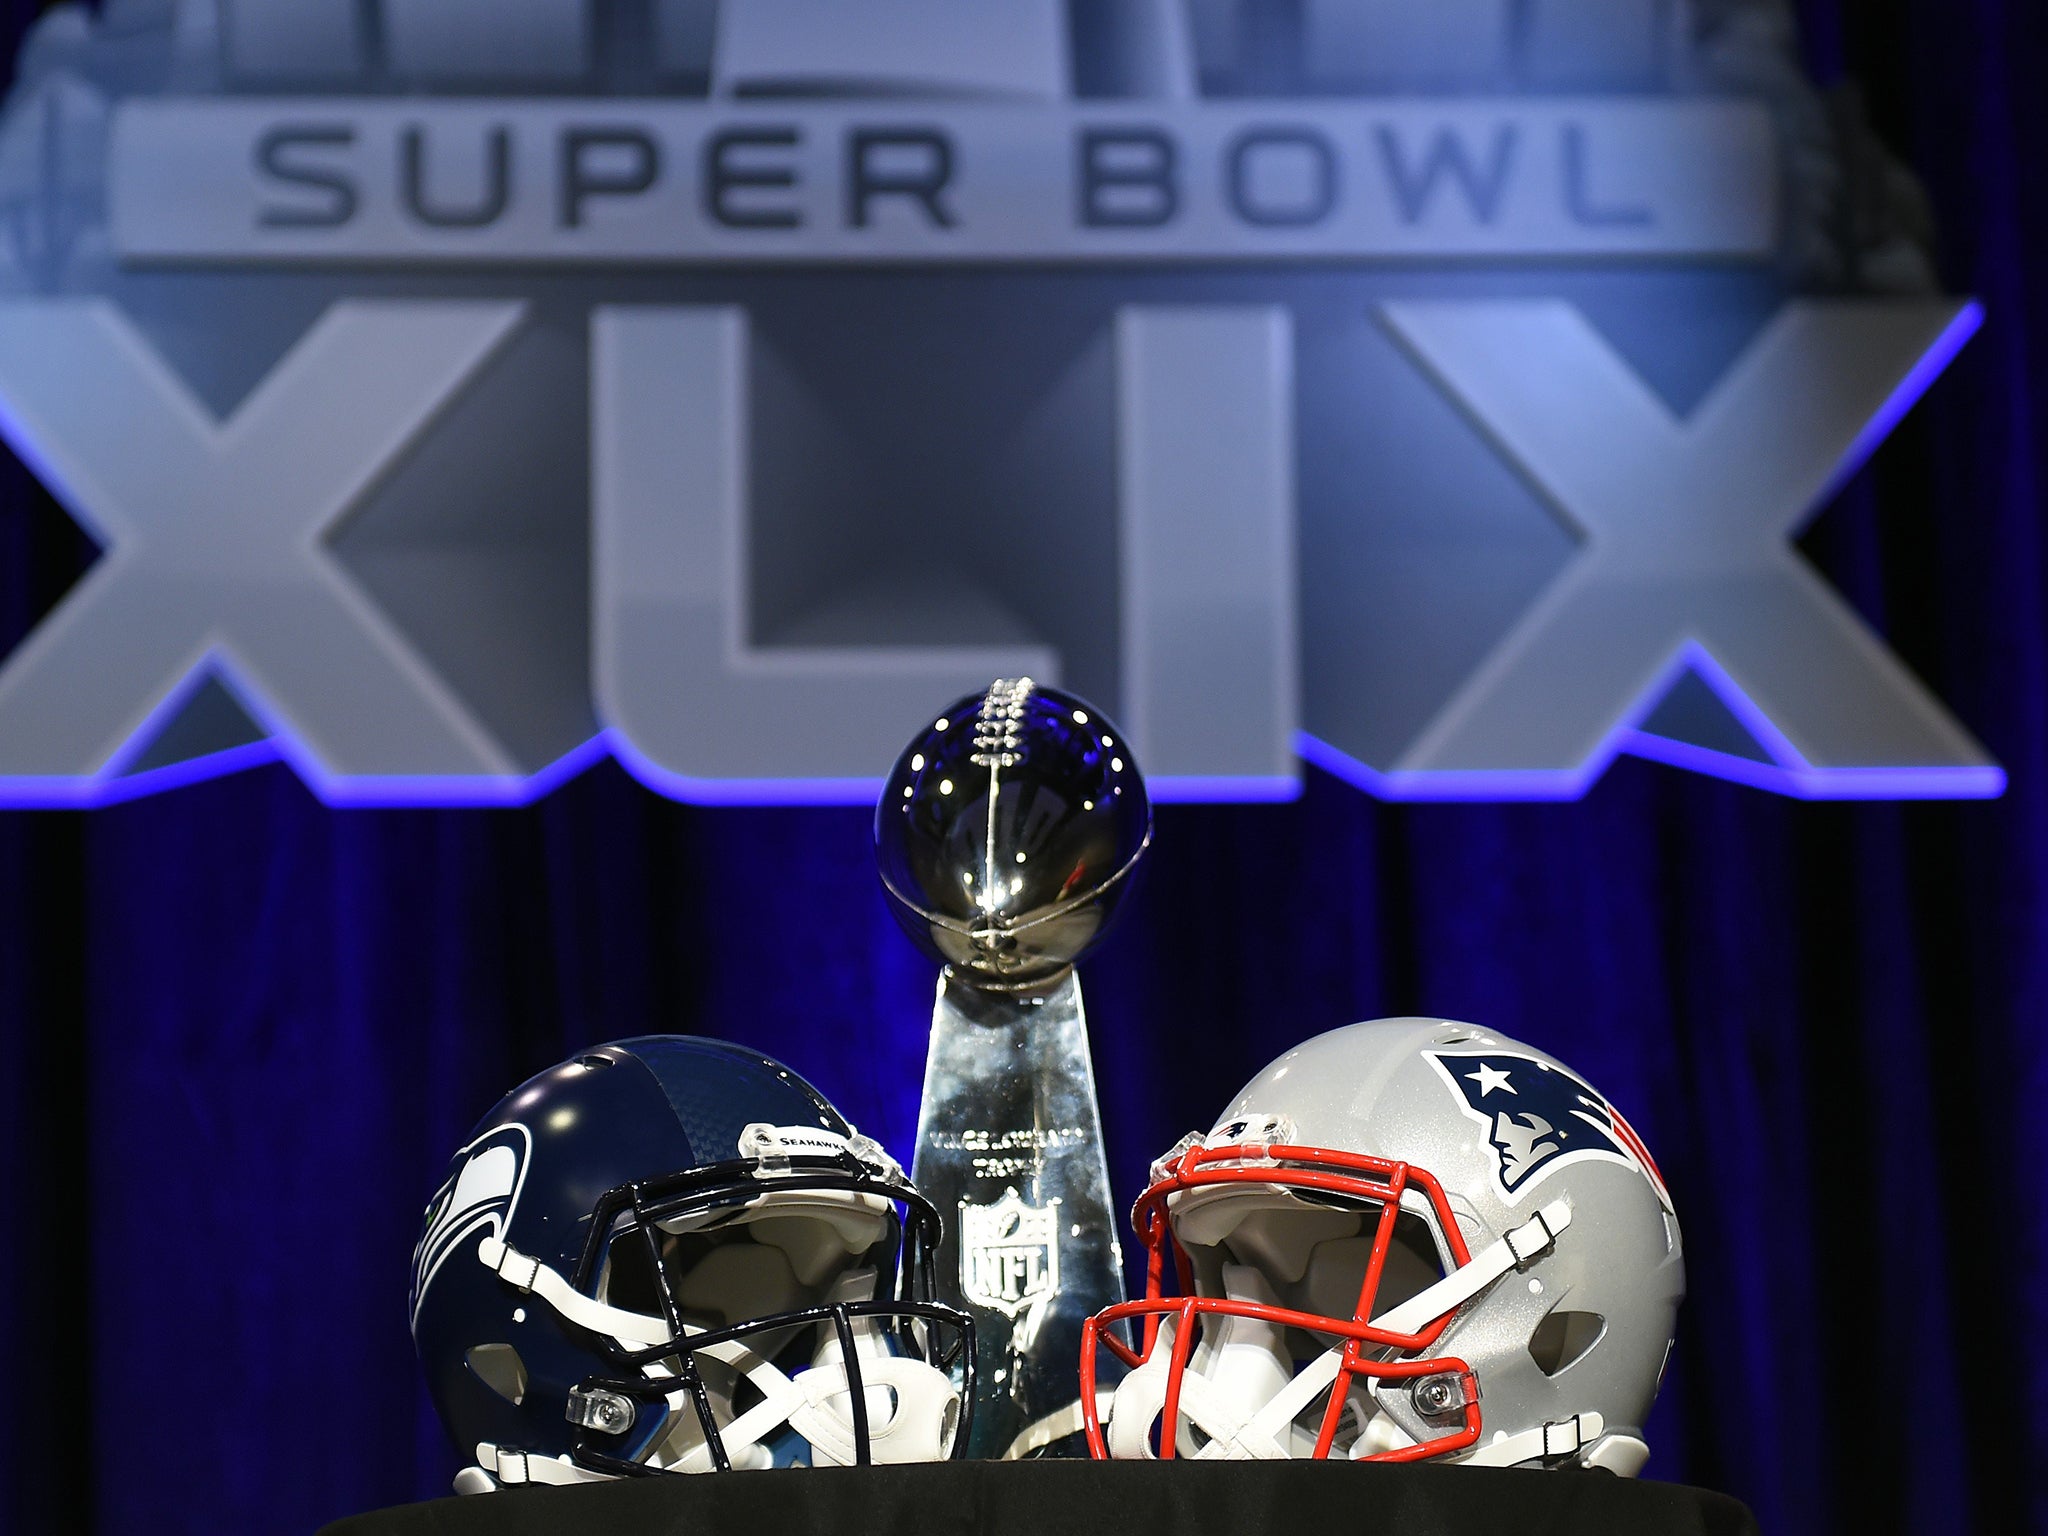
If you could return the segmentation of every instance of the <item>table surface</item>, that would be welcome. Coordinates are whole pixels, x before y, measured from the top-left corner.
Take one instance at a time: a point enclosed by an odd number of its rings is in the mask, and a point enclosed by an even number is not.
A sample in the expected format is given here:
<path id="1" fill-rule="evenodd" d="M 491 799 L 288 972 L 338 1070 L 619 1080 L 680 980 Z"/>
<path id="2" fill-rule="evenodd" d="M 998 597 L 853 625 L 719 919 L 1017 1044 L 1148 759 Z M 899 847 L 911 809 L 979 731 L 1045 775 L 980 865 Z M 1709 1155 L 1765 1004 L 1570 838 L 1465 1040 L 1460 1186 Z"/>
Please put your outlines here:
<path id="1" fill-rule="evenodd" d="M 1299 1462 L 960 1462 L 928 1465 L 656 1477 L 562 1488 L 520 1488 L 477 1497 L 438 1500 L 355 1517 L 330 1526 L 322 1536 L 568 1536 L 610 1530 L 640 1536 L 722 1536 L 723 1532 L 814 1536 L 906 1530 L 936 1536 L 1254 1536 L 1258 1533 L 1447 1536 L 1758 1536 L 1753 1517 L 1732 1498 L 1678 1485 L 1620 1479 L 1601 1472 Z"/>

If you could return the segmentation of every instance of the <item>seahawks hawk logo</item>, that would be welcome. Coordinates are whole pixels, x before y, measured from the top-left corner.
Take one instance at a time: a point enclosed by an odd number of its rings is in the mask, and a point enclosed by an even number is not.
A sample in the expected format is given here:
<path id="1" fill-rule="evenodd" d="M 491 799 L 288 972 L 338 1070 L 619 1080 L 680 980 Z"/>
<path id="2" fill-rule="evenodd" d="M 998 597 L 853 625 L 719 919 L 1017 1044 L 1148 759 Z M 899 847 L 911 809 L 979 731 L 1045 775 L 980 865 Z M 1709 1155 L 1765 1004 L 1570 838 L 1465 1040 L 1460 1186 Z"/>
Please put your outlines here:
<path id="1" fill-rule="evenodd" d="M 518 1198 L 531 1149 L 531 1134 L 523 1124 L 514 1123 L 497 1128 L 458 1151 L 449 1177 L 428 1207 L 423 1232 L 415 1251 L 412 1308 L 415 1319 L 427 1287 L 443 1262 L 486 1229 L 502 1240 Z"/>
<path id="2" fill-rule="evenodd" d="M 1563 1069 L 1525 1055 L 1499 1051 L 1465 1053 L 1432 1051 L 1424 1054 L 1453 1091 L 1467 1117 L 1484 1126 L 1497 1157 L 1496 1176 L 1500 1190 L 1510 1204 L 1517 1204 L 1542 1177 L 1577 1162 L 1600 1160 L 1623 1163 L 1642 1172 L 1667 1210 L 1671 1208 L 1670 1196 L 1648 1148 L 1618 1110 L 1585 1083 Z"/>

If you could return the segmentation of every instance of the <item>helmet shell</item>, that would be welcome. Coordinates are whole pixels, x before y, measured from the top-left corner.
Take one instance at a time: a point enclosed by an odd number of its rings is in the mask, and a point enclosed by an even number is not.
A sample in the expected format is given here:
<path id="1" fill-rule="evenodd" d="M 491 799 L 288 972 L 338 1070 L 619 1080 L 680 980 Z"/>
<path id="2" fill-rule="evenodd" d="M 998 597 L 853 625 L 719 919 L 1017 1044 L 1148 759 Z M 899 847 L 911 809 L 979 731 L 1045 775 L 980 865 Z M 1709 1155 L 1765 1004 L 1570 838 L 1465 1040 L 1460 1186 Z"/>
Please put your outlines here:
<path id="1" fill-rule="evenodd" d="M 1481 1385 L 1486 1439 L 1598 1410 L 1608 1433 L 1643 1438 L 1643 1425 L 1656 1394 L 1685 1286 L 1681 1232 L 1659 1172 L 1620 1113 L 1561 1062 L 1540 1050 L 1478 1027 L 1441 1019 L 1401 1018 L 1356 1024 L 1306 1040 L 1270 1063 L 1228 1103 L 1209 1139 L 1228 1139 L 1238 1122 L 1285 1119 L 1292 1144 L 1361 1153 L 1422 1168 L 1441 1182 L 1470 1251 L 1476 1253 L 1560 1198 L 1571 1206 L 1571 1223 L 1526 1273 L 1510 1272 L 1464 1309 L 1428 1353 L 1464 1359 Z M 1592 1345 L 1551 1373 L 1531 1347 L 1552 1312 L 1599 1319 Z M 1434 1435 L 1398 1383 L 1375 1386 L 1379 1406 L 1419 1442 Z"/>
<path id="2" fill-rule="evenodd" d="M 506 1094 L 451 1159 L 446 1180 L 427 1209 L 414 1263 L 412 1329 L 432 1399 L 459 1453 L 468 1457 L 481 1441 L 551 1457 L 569 1454 L 575 1429 L 564 1417 L 568 1394 L 582 1379 L 612 1369 L 597 1343 L 476 1260 L 476 1245 L 488 1234 L 570 1276 L 583 1257 L 599 1197 L 621 1186 L 737 1159 L 744 1126 L 813 1127 L 850 1137 L 852 1129 L 820 1092 L 782 1063 L 741 1046 L 695 1037 L 651 1036 L 599 1046 L 548 1069 Z M 650 1443 L 662 1425 L 659 1415 L 647 1415 L 630 1450 Z M 499 1387 L 485 1378 L 495 1357 Z"/>

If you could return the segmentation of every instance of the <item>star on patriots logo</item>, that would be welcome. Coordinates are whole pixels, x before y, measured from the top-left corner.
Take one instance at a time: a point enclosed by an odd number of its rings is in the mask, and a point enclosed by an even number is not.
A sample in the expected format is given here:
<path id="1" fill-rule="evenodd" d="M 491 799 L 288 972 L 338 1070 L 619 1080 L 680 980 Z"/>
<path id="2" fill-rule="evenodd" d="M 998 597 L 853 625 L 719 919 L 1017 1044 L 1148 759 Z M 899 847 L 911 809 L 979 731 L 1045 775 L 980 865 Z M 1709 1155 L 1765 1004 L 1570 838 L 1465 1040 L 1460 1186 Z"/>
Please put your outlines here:
<path id="1" fill-rule="evenodd" d="M 1507 1072 L 1482 1063 L 1477 1072 L 1468 1075 L 1467 1080 L 1478 1084 L 1478 1096 L 1483 1099 L 1497 1090 L 1513 1093 L 1517 1093 Z"/>

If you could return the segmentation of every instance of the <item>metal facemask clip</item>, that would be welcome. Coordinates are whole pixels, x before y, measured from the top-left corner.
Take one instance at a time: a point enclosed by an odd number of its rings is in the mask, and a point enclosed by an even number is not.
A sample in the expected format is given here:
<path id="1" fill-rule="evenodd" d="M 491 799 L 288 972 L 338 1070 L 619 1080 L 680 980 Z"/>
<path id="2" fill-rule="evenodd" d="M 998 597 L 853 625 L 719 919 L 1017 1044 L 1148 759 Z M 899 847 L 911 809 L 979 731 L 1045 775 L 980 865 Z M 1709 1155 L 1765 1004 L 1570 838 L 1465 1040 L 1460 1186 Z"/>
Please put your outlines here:
<path id="1" fill-rule="evenodd" d="M 754 1171 L 756 1177 L 774 1177 L 788 1175 L 791 1171 L 791 1152 L 776 1128 L 766 1123 L 751 1123 L 744 1127 L 738 1140 L 738 1149 L 741 1155 L 757 1164 Z"/>
<path id="2" fill-rule="evenodd" d="M 1410 1389 L 1411 1402 L 1418 1413 L 1428 1418 L 1441 1418 L 1460 1412 L 1479 1399 L 1478 1381 L 1470 1372 L 1447 1372 L 1418 1378 Z"/>
<path id="3" fill-rule="evenodd" d="M 1171 1148 L 1152 1162 L 1149 1171 L 1151 1184 L 1162 1182 L 1174 1173 L 1185 1156 L 1192 1151 L 1202 1149 L 1205 1144 L 1202 1134 L 1191 1132 L 1185 1135 Z"/>
<path id="4" fill-rule="evenodd" d="M 904 1170 L 880 1143 L 856 1130 L 851 1136 L 848 1145 L 855 1158 L 865 1166 L 875 1171 L 885 1180 L 898 1181 L 904 1179 Z"/>
<path id="5" fill-rule="evenodd" d="M 622 1394 L 600 1388 L 589 1390 L 573 1389 L 569 1392 L 564 1416 L 570 1423 L 608 1435 L 620 1435 L 630 1430 L 637 1416 L 633 1402 Z"/>
<path id="6" fill-rule="evenodd" d="M 1220 1128 L 1207 1142 L 1211 1151 L 1226 1146 L 1234 1147 L 1239 1153 L 1239 1161 L 1246 1166 L 1275 1167 L 1280 1161 L 1270 1153 L 1273 1146 L 1292 1145 L 1298 1138 L 1295 1123 L 1287 1115 L 1252 1115 Z"/>

